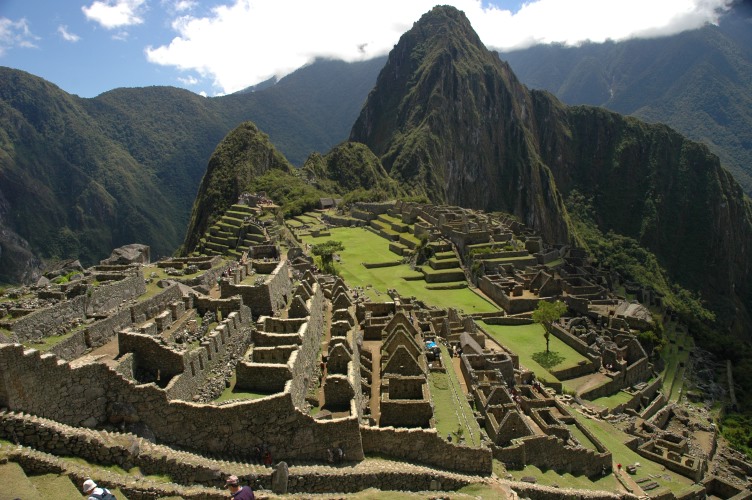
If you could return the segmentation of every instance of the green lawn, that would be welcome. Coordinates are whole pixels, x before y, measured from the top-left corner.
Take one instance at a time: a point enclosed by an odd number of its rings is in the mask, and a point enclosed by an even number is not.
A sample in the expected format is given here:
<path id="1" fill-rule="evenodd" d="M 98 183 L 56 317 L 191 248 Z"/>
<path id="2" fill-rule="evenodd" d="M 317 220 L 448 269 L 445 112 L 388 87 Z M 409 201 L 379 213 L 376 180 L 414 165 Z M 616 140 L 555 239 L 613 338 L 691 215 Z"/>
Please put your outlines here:
<path id="1" fill-rule="evenodd" d="M 385 262 L 395 260 L 395 254 L 389 251 L 387 240 L 364 228 L 333 228 L 330 236 L 315 238 L 309 235 L 303 236 L 303 243 L 316 244 L 331 240 L 341 241 L 346 249 L 340 253 L 340 261 L 337 265 L 338 272 L 351 287 L 359 286 L 364 287 L 371 285 L 375 290 L 368 295 L 374 300 L 387 300 L 386 289 L 396 289 L 401 296 L 408 297 L 414 296 L 428 304 L 442 308 L 452 307 L 468 313 L 499 311 L 497 306 L 468 289 L 446 290 L 430 290 L 424 280 L 409 281 L 402 278 L 417 275 L 407 264 L 378 269 L 366 269 L 361 263 Z"/>
<path id="2" fill-rule="evenodd" d="M 560 382 L 548 369 L 540 364 L 536 359 L 541 360 L 541 356 L 545 355 L 546 347 L 543 326 L 536 324 L 515 326 L 503 325 L 492 325 L 482 322 L 482 326 L 493 338 L 519 356 L 520 364 L 534 372 L 539 379 Z M 575 366 L 581 361 L 586 359 L 574 350 L 551 334 L 549 347 L 552 354 L 550 358 L 557 362 L 550 367 L 554 370 L 558 370 Z"/>
<path id="3" fill-rule="evenodd" d="M 537 467 L 532 465 L 528 465 L 521 470 L 509 470 L 508 473 L 511 474 L 514 480 L 519 481 L 524 477 L 528 476 L 536 478 L 538 484 L 549 486 L 557 485 L 561 488 L 566 488 L 588 490 L 610 491 L 612 492 L 620 490 L 617 480 L 612 473 L 605 476 L 591 479 L 583 475 L 577 476 L 568 473 L 560 474 L 551 469 L 544 471 Z"/>
<path id="4" fill-rule="evenodd" d="M 266 397 L 272 394 L 267 394 L 247 392 L 235 391 L 236 375 L 233 371 L 230 381 L 230 384 L 214 402 L 219 403 L 226 401 L 240 399 L 258 399 Z"/>
<path id="5" fill-rule="evenodd" d="M 595 404 L 607 408 L 612 409 L 616 407 L 621 404 L 627 403 L 632 399 L 633 395 L 623 391 L 620 391 L 612 395 L 598 398 L 592 401 Z"/>
<path id="6" fill-rule="evenodd" d="M 444 438 L 451 433 L 455 441 L 454 433 L 459 427 L 463 427 L 463 436 L 467 445 L 476 447 L 480 445 L 480 428 L 473 416 L 473 413 L 465 398 L 453 367 L 446 347 L 441 344 L 442 362 L 447 369 L 447 373 L 435 372 L 430 373 L 429 378 L 431 396 L 434 407 L 435 426 L 440 436 Z"/>
<path id="7" fill-rule="evenodd" d="M 667 488 L 675 494 L 682 493 L 692 486 L 693 480 L 667 470 L 661 465 L 644 458 L 627 447 L 624 443 L 630 436 L 606 422 L 587 418 L 576 410 L 569 412 L 582 423 L 612 454 L 614 464 L 620 463 L 625 467 L 630 464 L 641 463 L 636 475 L 631 477 L 635 480 L 650 477 L 661 486 Z"/>

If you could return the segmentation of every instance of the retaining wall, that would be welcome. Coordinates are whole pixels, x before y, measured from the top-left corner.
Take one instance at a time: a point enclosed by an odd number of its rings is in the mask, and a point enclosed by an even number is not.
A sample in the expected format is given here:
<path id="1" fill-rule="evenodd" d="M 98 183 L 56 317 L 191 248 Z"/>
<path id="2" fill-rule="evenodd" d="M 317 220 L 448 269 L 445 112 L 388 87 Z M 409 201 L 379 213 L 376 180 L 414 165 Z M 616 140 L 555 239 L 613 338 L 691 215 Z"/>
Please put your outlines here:
<path id="1" fill-rule="evenodd" d="M 276 459 L 327 460 L 327 449 L 345 443 L 350 458 L 357 461 L 363 457 L 359 426 L 357 417 L 318 421 L 298 411 L 294 406 L 288 385 L 284 393 L 261 399 L 218 406 L 168 400 L 166 392 L 153 384 L 137 385 L 103 364 L 95 363 L 74 367 L 50 354 L 43 355 L 35 350 L 26 350 L 19 344 L 0 346 L 0 404 L 12 410 L 35 414 L 74 426 L 94 427 L 108 421 L 115 403 L 132 408 L 132 417 L 148 428 L 159 442 L 191 450 L 223 456 L 236 456 L 249 458 L 254 447 L 266 441 Z"/>
<path id="2" fill-rule="evenodd" d="M 473 448 L 445 441 L 439 437 L 435 429 L 397 429 L 389 427 L 383 428 L 362 426 L 361 431 L 364 452 L 383 455 L 390 458 L 429 465 L 455 471 L 486 475 L 492 473 L 492 454 L 490 449 L 484 448 Z"/>

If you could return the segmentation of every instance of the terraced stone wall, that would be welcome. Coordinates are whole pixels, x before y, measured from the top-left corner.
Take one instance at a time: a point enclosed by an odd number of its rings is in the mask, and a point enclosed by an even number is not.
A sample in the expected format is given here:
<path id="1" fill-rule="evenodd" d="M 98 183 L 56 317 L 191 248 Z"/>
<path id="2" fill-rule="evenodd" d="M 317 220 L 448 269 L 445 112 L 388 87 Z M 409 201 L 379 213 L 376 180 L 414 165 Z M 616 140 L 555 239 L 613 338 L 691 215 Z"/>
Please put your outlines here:
<path id="1" fill-rule="evenodd" d="M 264 442 L 268 444 L 276 461 L 285 459 L 328 460 L 327 449 L 342 445 L 346 447 L 348 457 L 356 461 L 364 458 L 357 416 L 320 422 L 295 409 L 288 384 L 284 393 L 266 398 L 219 406 L 168 400 L 167 393 L 153 384 L 137 385 L 103 364 L 95 363 L 74 367 L 51 354 L 41 355 L 37 350 L 26 350 L 18 344 L 0 346 L 0 403 L 14 411 L 21 411 L 45 417 L 73 426 L 95 427 L 108 421 L 115 404 L 127 406 L 132 409 L 131 416 L 149 429 L 159 442 L 203 453 L 250 458 L 254 447 Z"/>
<path id="2" fill-rule="evenodd" d="M 271 275 L 265 281 L 262 285 L 235 285 L 226 280 L 221 281 L 221 297 L 228 297 L 236 295 L 241 295 L 244 304 L 250 307 L 255 318 L 262 316 L 273 316 L 275 312 L 284 308 L 293 291 L 289 273 L 289 265 L 286 260 L 278 264 Z"/>
<path id="3" fill-rule="evenodd" d="M 90 315 L 95 314 L 112 311 L 118 307 L 125 301 L 137 298 L 146 292 L 145 282 L 140 269 L 136 269 L 136 272 L 131 275 L 117 281 L 109 281 L 98 286 L 91 288 L 92 292 L 86 304 L 86 313 Z"/>
<path id="4" fill-rule="evenodd" d="M 390 458 L 434 466 L 450 470 L 476 474 L 490 474 L 492 470 L 492 451 L 486 448 L 473 448 L 445 441 L 439 437 L 435 429 L 403 429 L 370 427 L 362 426 L 361 431 L 364 452 L 383 455 Z"/>

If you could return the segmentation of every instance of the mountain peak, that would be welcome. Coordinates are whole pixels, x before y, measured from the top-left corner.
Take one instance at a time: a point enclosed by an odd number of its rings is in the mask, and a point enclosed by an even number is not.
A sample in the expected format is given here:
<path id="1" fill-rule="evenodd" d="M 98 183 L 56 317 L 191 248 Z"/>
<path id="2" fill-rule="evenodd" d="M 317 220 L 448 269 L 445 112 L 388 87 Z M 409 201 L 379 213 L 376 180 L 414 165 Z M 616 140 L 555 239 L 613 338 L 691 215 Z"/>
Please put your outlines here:
<path id="1" fill-rule="evenodd" d="M 536 158 L 529 129 L 531 103 L 529 94 L 504 63 L 484 46 L 463 13 L 452 7 L 440 6 L 423 15 L 394 47 L 351 133 L 351 140 L 368 145 L 394 179 L 438 203 L 447 203 L 490 211 L 501 210 L 517 214 L 552 241 L 568 241 L 568 230 L 564 218 L 557 215 L 565 209 L 547 171 Z M 543 213 L 553 213 L 558 216 L 544 218 Z"/>

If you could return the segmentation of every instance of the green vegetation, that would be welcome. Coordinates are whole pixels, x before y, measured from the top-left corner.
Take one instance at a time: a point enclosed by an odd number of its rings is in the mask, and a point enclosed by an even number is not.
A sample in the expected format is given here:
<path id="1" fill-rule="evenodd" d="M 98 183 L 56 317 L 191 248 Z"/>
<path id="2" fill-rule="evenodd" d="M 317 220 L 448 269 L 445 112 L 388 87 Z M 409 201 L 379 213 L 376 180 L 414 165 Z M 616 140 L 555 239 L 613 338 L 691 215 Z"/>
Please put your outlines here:
<path id="1" fill-rule="evenodd" d="M 643 478 L 650 477 L 660 485 L 667 488 L 674 493 L 678 494 L 685 491 L 692 486 L 693 481 L 675 473 L 666 471 L 664 466 L 643 458 L 624 444 L 630 437 L 609 423 L 588 418 L 576 411 L 571 411 L 575 418 L 593 434 L 612 454 L 614 463 L 620 463 L 625 466 L 629 464 L 640 463 L 637 474 L 632 477 L 636 480 Z"/>
<path id="2" fill-rule="evenodd" d="M 455 443 L 457 439 L 456 433 L 458 429 L 462 429 L 462 436 L 468 446 L 480 446 L 480 428 L 464 395 L 452 363 L 452 359 L 445 346 L 441 345 L 441 352 L 442 364 L 446 369 L 446 373 L 438 372 L 430 372 L 429 377 L 431 396 L 434 407 L 435 426 L 442 439 L 451 434 Z"/>
<path id="3" fill-rule="evenodd" d="M 358 190 L 358 193 L 347 199 L 348 202 L 357 201 L 373 201 L 393 198 L 399 193 L 398 184 L 390 178 L 379 160 L 368 147 L 363 144 L 352 142 L 344 142 L 334 148 L 324 156 L 318 153 L 311 154 L 302 167 L 304 174 L 324 191 L 342 195 Z M 354 164 L 359 167 L 353 169 Z"/>
<path id="4" fill-rule="evenodd" d="M 314 244 L 311 250 L 314 256 L 318 256 L 322 270 L 327 273 L 332 274 L 336 274 L 336 270 L 333 259 L 334 254 L 343 251 L 344 247 L 341 241 L 330 240 L 323 243 Z"/>
<path id="5" fill-rule="evenodd" d="M 233 400 L 258 399 L 269 396 L 270 394 L 257 393 L 241 391 L 235 391 L 236 375 L 234 370 L 230 380 L 229 386 L 224 390 L 221 395 L 214 400 L 217 403 Z"/>
<path id="6" fill-rule="evenodd" d="M 455 307 L 468 313 L 499 311 L 498 307 L 467 288 L 452 290 L 440 290 L 428 289 L 426 282 L 421 279 L 423 275 L 412 270 L 405 264 L 389 267 L 387 272 L 383 269 L 369 269 L 363 266 L 362 262 L 385 262 L 394 260 L 395 254 L 389 251 L 387 240 L 364 228 L 335 228 L 331 230 L 331 236 L 315 238 L 309 235 L 303 236 L 303 243 L 316 244 L 332 240 L 341 241 L 345 248 L 340 254 L 340 262 L 335 263 L 339 275 L 352 287 L 372 287 L 365 291 L 375 300 L 384 300 L 387 289 L 396 289 L 402 296 L 409 297 L 414 296 L 430 305 L 446 308 Z"/>
<path id="7" fill-rule="evenodd" d="M 494 325 L 482 322 L 481 326 L 496 340 L 501 344 L 507 347 L 519 356 L 520 364 L 533 371 L 538 379 L 555 382 L 560 382 L 549 370 L 554 369 L 559 370 L 576 366 L 581 361 L 586 359 L 567 345 L 554 336 L 550 338 L 550 354 L 555 354 L 554 358 L 546 355 L 544 348 L 544 329 L 542 325 L 536 324 L 516 326 L 500 325 Z M 545 363 L 551 359 L 558 361 L 556 364 L 545 367 L 535 359 L 541 360 Z"/>
<path id="8" fill-rule="evenodd" d="M 199 239 L 213 223 L 235 203 L 242 192 L 255 191 L 253 183 L 258 177 L 272 171 L 292 177 L 293 168 L 271 143 L 268 136 L 262 132 L 252 122 L 244 122 L 231 131 L 219 144 L 210 158 L 206 173 L 199 187 L 194 206 L 183 249 L 186 254 L 193 251 Z"/>
<path id="9" fill-rule="evenodd" d="M 623 391 L 620 391 L 616 393 L 609 396 L 601 397 L 593 400 L 592 403 L 596 405 L 612 409 L 616 407 L 621 404 L 629 402 L 633 396 L 628 393 Z"/>
<path id="10" fill-rule="evenodd" d="M 720 429 L 724 437 L 730 441 L 736 448 L 745 453 L 748 458 L 752 460 L 752 412 L 744 413 L 731 413 L 724 418 L 720 426 Z"/>
<path id="11" fill-rule="evenodd" d="M 532 314 L 532 319 L 537 323 L 542 325 L 544 329 L 544 337 L 546 341 L 546 354 L 549 354 L 549 345 L 551 333 L 553 326 L 553 322 L 557 321 L 567 310 L 567 306 L 563 303 L 559 301 L 551 302 L 541 300 Z"/>
<path id="12" fill-rule="evenodd" d="M 608 474 L 604 476 L 591 479 L 585 476 L 574 476 L 568 473 L 560 474 L 550 469 L 544 471 L 534 465 L 529 465 L 520 470 L 508 470 L 507 472 L 512 475 L 513 480 L 519 481 L 524 477 L 535 477 L 538 484 L 549 486 L 557 485 L 561 488 L 567 488 L 587 490 L 596 490 L 616 492 L 620 490 L 620 486 L 613 474 Z"/>

